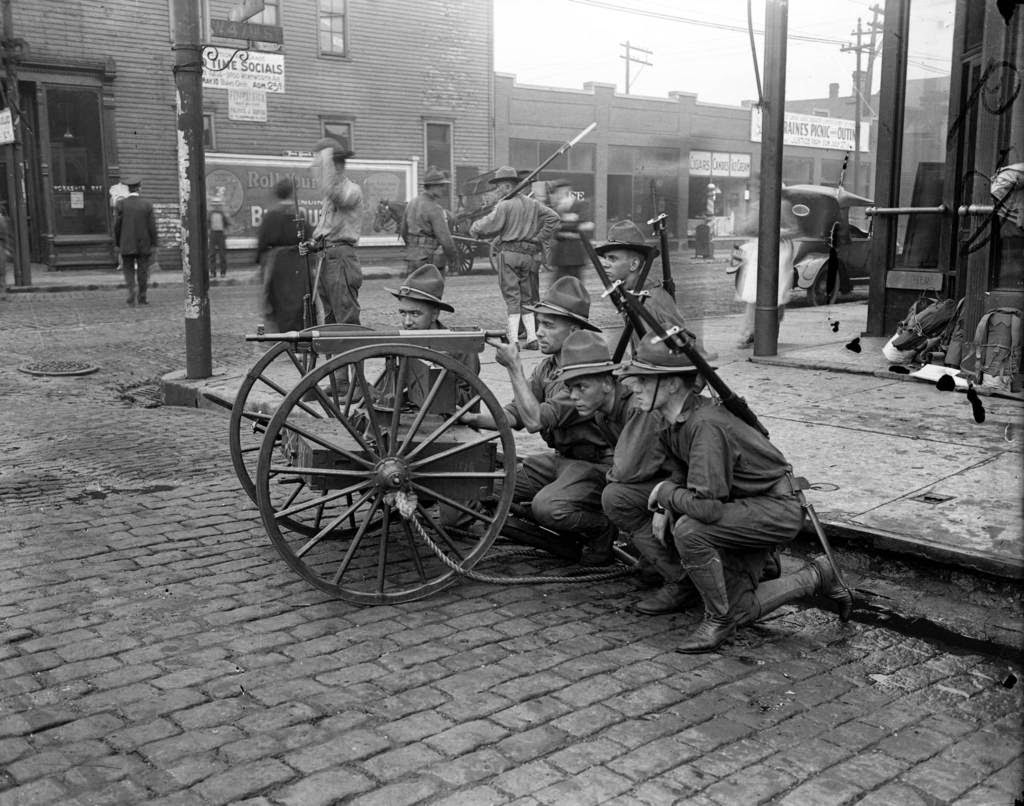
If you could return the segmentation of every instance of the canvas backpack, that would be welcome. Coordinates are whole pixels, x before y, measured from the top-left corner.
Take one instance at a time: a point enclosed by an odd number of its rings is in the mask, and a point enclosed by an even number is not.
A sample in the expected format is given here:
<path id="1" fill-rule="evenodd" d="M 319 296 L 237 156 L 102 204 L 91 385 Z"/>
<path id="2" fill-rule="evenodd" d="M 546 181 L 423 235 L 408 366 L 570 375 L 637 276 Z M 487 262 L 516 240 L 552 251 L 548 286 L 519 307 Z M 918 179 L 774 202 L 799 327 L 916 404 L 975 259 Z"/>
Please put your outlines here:
<path id="1" fill-rule="evenodd" d="M 951 299 L 932 299 L 921 297 L 911 307 L 906 318 L 898 324 L 896 336 L 893 341 L 893 348 L 906 352 L 918 352 L 925 348 L 933 338 L 937 344 L 939 337 L 948 323 L 954 316 L 957 304 Z"/>
<path id="2" fill-rule="evenodd" d="M 965 304 L 966 298 L 962 297 L 957 303 L 953 316 L 945 328 L 939 341 L 938 350 L 944 354 L 943 362 L 946 366 L 959 368 L 963 360 L 967 338 L 965 315 Z"/>
<path id="3" fill-rule="evenodd" d="M 971 370 L 978 385 L 1004 391 L 1013 391 L 1021 368 L 1022 330 L 1022 311 L 1016 308 L 1003 307 L 989 310 L 980 319 L 974 333 L 974 350 L 970 357 L 974 361 Z"/>

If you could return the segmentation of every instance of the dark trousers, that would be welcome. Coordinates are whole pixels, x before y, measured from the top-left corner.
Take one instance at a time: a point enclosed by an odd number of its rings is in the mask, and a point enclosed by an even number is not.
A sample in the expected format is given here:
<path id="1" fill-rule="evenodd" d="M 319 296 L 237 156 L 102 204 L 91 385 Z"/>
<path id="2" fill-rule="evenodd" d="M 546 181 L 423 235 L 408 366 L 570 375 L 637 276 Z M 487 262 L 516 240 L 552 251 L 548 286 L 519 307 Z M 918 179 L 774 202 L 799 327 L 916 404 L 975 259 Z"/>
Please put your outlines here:
<path id="1" fill-rule="evenodd" d="M 514 500 L 520 502 L 530 502 L 531 514 L 537 523 L 553 530 L 573 534 L 584 540 L 598 536 L 607 528 L 609 522 L 601 507 L 601 492 L 606 482 L 606 466 L 585 461 L 568 459 L 553 452 L 526 455 L 517 471 Z"/>
<path id="2" fill-rule="evenodd" d="M 498 252 L 495 259 L 499 282 L 499 287 L 509 315 L 516 315 L 529 313 L 524 306 L 536 304 L 539 300 L 539 265 L 537 255 L 507 250 Z"/>
<path id="3" fill-rule="evenodd" d="M 227 256 L 225 231 L 210 230 L 209 235 L 210 267 L 210 277 L 214 276 L 217 272 L 218 264 L 221 277 L 226 276 L 227 266 Z"/>
<path id="4" fill-rule="evenodd" d="M 137 301 L 141 303 L 146 303 L 151 255 L 130 255 L 122 254 L 122 271 L 128 291 L 128 303 L 133 304 Z"/>
<path id="5" fill-rule="evenodd" d="M 359 324 L 361 310 L 358 299 L 359 291 L 363 282 L 362 269 L 354 247 L 347 245 L 329 246 L 322 254 L 319 275 L 318 293 L 324 310 L 325 324 Z"/>

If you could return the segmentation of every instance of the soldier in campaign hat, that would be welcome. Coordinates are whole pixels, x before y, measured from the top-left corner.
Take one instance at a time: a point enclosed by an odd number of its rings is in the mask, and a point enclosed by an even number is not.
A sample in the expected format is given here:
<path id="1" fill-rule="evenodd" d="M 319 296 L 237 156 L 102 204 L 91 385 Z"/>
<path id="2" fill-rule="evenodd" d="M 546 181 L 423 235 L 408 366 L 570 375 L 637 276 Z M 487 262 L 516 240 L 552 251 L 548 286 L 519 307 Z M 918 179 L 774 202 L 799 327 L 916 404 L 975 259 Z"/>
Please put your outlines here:
<path id="1" fill-rule="evenodd" d="M 435 263 L 439 255 L 443 260 L 440 264 L 440 268 L 457 265 L 459 259 L 456 246 L 450 231 L 447 212 L 440 201 L 447 198 L 450 180 L 438 169 L 429 169 L 422 180 L 423 190 L 406 208 L 400 232 L 407 245 L 405 259 L 408 274 L 424 264 Z"/>
<path id="2" fill-rule="evenodd" d="M 677 556 L 677 606 L 697 592 L 704 607 L 704 620 L 676 649 L 685 653 L 713 652 L 741 626 L 751 623 L 784 603 L 818 592 L 833 600 L 843 621 L 849 617 L 853 602 L 849 593 L 837 580 L 830 564 L 822 556 L 793 574 L 759 583 L 771 549 L 788 544 L 799 530 L 804 516 L 787 460 L 767 438 L 716 401 L 700 394 L 704 380 L 686 354 L 673 354 L 664 343 L 644 337 L 636 354 L 615 371 L 642 410 L 657 411 L 664 422 L 660 437 L 673 468 L 671 474 L 652 487 L 645 503 L 632 498 L 633 521 L 652 518 L 652 542 L 663 542 L 666 557 Z M 627 510 L 625 490 L 605 489 L 606 511 L 620 519 Z M 617 509 L 606 506 L 614 495 L 619 496 Z M 666 329 L 676 323 L 664 321 Z"/>
<path id="3" fill-rule="evenodd" d="M 470 231 L 471 236 L 494 239 L 493 248 L 501 292 L 507 308 L 509 341 L 517 342 L 520 321 L 526 330 L 526 349 L 538 349 L 535 319 L 530 306 L 536 303 L 539 295 L 539 270 L 542 245 L 552 237 L 559 225 L 559 215 L 535 199 L 521 194 L 508 199 L 499 199 L 492 212 L 472 223 Z M 517 171 L 511 166 L 502 166 L 489 181 L 502 198 L 512 192 L 518 184 Z"/>
<path id="4" fill-rule="evenodd" d="M 514 501 L 524 505 L 532 519 L 548 528 L 574 536 L 583 544 L 581 563 L 588 565 L 603 565 L 612 561 L 612 545 L 618 531 L 600 509 L 600 496 L 618 432 L 594 412 L 581 413 L 563 379 L 563 353 L 566 342 L 579 331 L 600 332 L 589 319 L 590 296 L 577 278 L 568 277 L 555 281 L 538 303 L 529 307 L 537 316 L 537 338 L 544 357 L 527 379 L 517 345 L 487 340 L 494 349 L 497 362 L 506 368 L 513 388 L 514 401 L 505 406 L 505 413 L 513 428 L 540 434 L 552 451 L 524 455 L 517 473 Z M 484 412 L 464 416 L 463 422 L 475 427 L 496 427 L 492 417 Z M 616 398 L 615 413 L 607 417 L 620 423 L 624 418 L 625 395 Z"/>

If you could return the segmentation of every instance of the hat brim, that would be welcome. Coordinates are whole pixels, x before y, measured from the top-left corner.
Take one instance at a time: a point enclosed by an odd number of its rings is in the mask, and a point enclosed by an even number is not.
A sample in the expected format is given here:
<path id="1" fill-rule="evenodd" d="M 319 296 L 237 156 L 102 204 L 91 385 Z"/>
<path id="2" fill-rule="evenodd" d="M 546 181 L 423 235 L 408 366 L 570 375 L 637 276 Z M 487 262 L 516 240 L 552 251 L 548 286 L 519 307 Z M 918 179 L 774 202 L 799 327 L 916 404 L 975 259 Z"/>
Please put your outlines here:
<path id="1" fill-rule="evenodd" d="M 451 184 L 451 180 L 446 178 L 440 179 L 433 179 L 425 180 L 421 183 L 424 187 L 441 185 L 446 185 Z"/>
<path id="2" fill-rule="evenodd" d="M 612 372 L 617 377 L 664 375 L 696 375 L 701 373 L 694 365 L 676 367 L 650 364 L 642 361 L 631 360 L 622 363 Z M 710 369 L 714 370 L 718 367 L 708 365 Z"/>
<path id="3" fill-rule="evenodd" d="M 655 257 L 660 254 L 660 250 L 657 246 L 647 245 L 630 244 L 619 242 L 607 242 L 595 247 L 594 251 L 597 255 L 602 256 L 608 252 L 618 249 L 640 252 L 647 257 Z"/>
<path id="4" fill-rule="evenodd" d="M 424 292 L 412 289 L 403 292 L 399 289 L 384 288 L 397 299 L 411 299 L 431 304 L 446 312 L 454 313 L 454 307 L 444 301 Z"/>
<path id="5" fill-rule="evenodd" d="M 600 327 L 596 326 L 587 319 L 559 306 L 544 302 L 540 302 L 534 305 L 524 305 L 523 308 L 528 311 L 535 313 L 541 313 L 550 314 L 567 318 L 586 329 L 596 332 L 602 332 Z"/>
<path id="6" fill-rule="evenodd" d="M 495 177 L 488 180 L 488 184 L 495 185 L 499 183 L 504 182 L 518 183 L 519 179 L 516 177 L 507 177 Z"/>
<path id="7" fill-rule="evenodd" d="M 576 365 L 562 368 L 555 377 L 563 383 L 582 377 L 603 375 L 612 373 L 618 365 L 614 362 L 608 361 L 596 363 Z"/>

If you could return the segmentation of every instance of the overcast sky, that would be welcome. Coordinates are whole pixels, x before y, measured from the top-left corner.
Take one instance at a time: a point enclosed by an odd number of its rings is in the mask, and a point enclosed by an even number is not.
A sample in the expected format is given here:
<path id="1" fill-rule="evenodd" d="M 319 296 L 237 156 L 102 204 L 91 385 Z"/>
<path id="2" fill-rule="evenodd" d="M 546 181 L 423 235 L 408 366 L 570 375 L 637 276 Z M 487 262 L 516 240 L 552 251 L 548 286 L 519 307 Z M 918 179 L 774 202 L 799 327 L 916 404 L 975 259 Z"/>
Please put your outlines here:
<path id="1" fill-rule="evenodd" d="M 664 97 L 672 90 L 696 93 L 702 102 L 736 105 L 757 95 L 747 24 L 747 0 L 495 0 L 495 70 L 516 75 L 518 83 L 580 89 L 586 81 L 615 84 L 620 94 L 625 88 L 625 42 L 653 53 L 633 52 L 634 57 L 651 62 L 651 66 L 631 65 L 631 94 Z M 873 5 L 884 6 L 883 0 L 790 0 L 788 18 L 787 99 L 827 97 L 829 82 L 838 82 L 841 95 L 850 94 L 857 55 L 841 51 L 842 43 L 854 44 L 858 16 L 866 33 L 861 42 L 867 47 Z M 929 7 L 943 20 L 936 35 L 912 45 L 910 76 L 948 75 L 948 56 L 929 54 L 951 24 L 952 0 L 915 0 L 915 8 Z M 755 31 L 764 30 L 765 0 L 751 0 Z M 755 40 L 763 82 L 764 37 L 757 33 Z M 876 60 L 873 90 L 877 90 L 880 64 Z"/>

